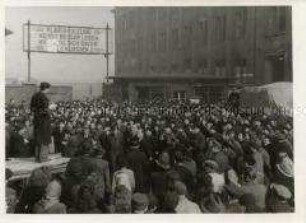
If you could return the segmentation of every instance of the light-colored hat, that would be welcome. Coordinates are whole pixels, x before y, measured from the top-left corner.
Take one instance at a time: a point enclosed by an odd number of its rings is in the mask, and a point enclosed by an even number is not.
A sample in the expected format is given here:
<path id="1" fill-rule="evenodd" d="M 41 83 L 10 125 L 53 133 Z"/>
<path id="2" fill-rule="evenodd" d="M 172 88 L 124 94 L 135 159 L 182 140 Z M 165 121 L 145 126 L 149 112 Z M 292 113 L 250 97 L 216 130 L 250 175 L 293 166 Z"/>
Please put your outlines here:
<path id="1" fill-rule="evenodd" d="M 274 189 L 277 195 L 282 198 L 286 200 L 287 200 L 291 199 L 292 195 L 292 194 L 288 188 L 280 184 L 277 184 L 273 183 L 270 185 L 270 189 Z"/>
<path id="2" fill-rule="evenodd" d="M 288 177 L 292 178 L 294 177 L 293 166 L 293 162 L 289 157 L 285 157 L 281 162 L 282 163 L 277 164 L 276 166 L 279 172 L 285 176 Z"/>

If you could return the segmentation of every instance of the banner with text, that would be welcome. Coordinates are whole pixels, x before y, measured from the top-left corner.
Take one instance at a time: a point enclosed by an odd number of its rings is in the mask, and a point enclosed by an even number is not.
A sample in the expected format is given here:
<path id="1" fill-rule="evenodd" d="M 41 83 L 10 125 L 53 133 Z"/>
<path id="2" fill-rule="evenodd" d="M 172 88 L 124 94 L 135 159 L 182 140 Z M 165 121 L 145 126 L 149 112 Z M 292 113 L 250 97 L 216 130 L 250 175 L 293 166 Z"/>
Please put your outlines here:
<path id="1" fill-rule="evenodd" d="M 85 54 L 105 54 L 107 50 L 106 43 L 107 45 L 106 34 L 107 28 L 74 27 L 76 26 L 47 25 L 35 24 L 30 24 L 30 30 L 28 27 L 28 23 L 23 26 L 24 29 L 23 48 L 24 51 L 28 52 L 28 43 L 30 42 L 30 52 L 62 53 Z M 111 53 L 112 45 L 111 29 L 108 29 L 108 41 L 109 53 Z M 30 35 L 28 35 L 28 29 L 30 31 Z M 30 41 L 28 39 L 29 36 Z"/>

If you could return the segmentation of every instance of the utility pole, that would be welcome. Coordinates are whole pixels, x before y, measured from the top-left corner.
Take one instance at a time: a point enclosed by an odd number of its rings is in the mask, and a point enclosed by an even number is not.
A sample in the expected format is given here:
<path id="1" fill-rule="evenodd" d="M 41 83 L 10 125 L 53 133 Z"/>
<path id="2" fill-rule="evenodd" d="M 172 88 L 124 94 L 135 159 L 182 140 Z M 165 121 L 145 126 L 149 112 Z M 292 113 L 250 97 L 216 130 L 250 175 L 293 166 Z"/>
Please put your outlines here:
<path id="1" fill-rule="evenodd" d="M 29 19 L 27 24 L 28 26 L 28 49 L 27 53 L 28 57 L 28 82 L 32 81 L 31 80 L 31 36 L 30 23 L 31 25 L 30 21 Z"/>
<path id="2" fill-rule="evenodd" d="M 254 54 L 253 63 L 253 76 L 251 78 L 252 84 L 254 84 L 256 79 L 256 70 L 257 62 L 256 64 L 257 60 L 257 14 L 256 5 L 254 8 L 254 47 L 253 56 Z"/>
<path id="3" fill-rule="evenodd" d="M 109 81 L 109 79 L 108 81 L 109 75 L 109 32 L 110 28 L 107 22 L 106 31 L 106 55 L 105 53 L 106 61 L 106 69 L 107 85 Z"/>
<path id="4" fill-rule="evenodd" d="M 109 49 L 109 32 L 110 28 L 108 23 L 107 22 L 106 29 L 106 50 L 105 54 L 106 62 L 106 85 L 103 87 L 106 87 L 105 94 L 106 92 L 106 98 L 108 101 L 109 97 L 110 91 L 109 87 L 110 89 L 109 82 L 109 54 L 110 56 Z"/>

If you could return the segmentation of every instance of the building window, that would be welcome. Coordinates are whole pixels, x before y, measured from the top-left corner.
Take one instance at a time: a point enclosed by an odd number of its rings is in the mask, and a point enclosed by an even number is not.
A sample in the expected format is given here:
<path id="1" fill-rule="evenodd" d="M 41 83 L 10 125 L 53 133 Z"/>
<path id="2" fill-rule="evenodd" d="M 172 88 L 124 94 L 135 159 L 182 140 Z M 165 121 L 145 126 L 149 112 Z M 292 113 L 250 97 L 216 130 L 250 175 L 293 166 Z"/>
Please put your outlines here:
<path id="1" fill-rule="evenodd" d="M 137 51 L 138 53 L 142 52 L 143 48 L 143 37 L 139 37 L 137 43 Z"/>
<path id="2" fill-rule="evenodd" d="M 158 8 L 158 20 L 164 22 L 165 22 L 165 21 L 167 17 L 167 7 L 162 7 Z"/>
<path id="3" fill-rule="evenodd" d="M 154 33 L 153 33 L 150 38 L 150 46 L 151 52 L 156 52 L 156 37 Z"/>
<path id="4" fill-rule="evenodd" d="M 241 80 L 246 74 L 247 72 L 247 60 L 245 59 L 237 59 L 236 62 L 235 69 L 234 73 L 235 71 L 235 77 Z"/>
<path id="5" fill-rule="evenodd" d="M 138 61 L 138 72 L 142 72 L 143 70 L 143 65 L 142 61 Z"/>
<path id="6" fill-rule="evenodd" d="M 288 8 L 284 7 L 280 7 L 279 10 L 279 31 L 282 32 L 286 30 L 286 9 Z"/>
<path id="7" fill-rule="evenodd" d="M 222 42 L 224 42 L 226 38 L 226 17 L 224 16 L 220 17 L 219 16 L 219 21 L 220 19 L 219 24 L 220 24 L 219 29 L 219 40 Z"/>
<path id="8" fill-rule="evenodd" d="M 190 71 L 191 69 L 191 58 L 186 58 L 184 61 L 184 65 L 185 71 Z"/>
<path id="9" fill-rule="evenodd" d="M 192 27 L 190 26 L 185 26 L 184 29 L 184 48 L 186 49 L 190 46 L 192 38 Z"/>
<path id="10" fill-rule="evenodd" d="M 122 25 L 125 32 L 127 29 L 127 23 L 126 19 L 123 19 L 123 24 Z"/>
<path id="11" fill-rule="evenodd" d="M 130 51 L 132 55 L 134 55 L 136 50 L 136 40 L 134 39 L 132 40 L 131 41 L 131 50 Z"/>
<path id="12" fill-rule="evenodd" d="M 172 8 L 171 6 L 169 14 L 169 18 L 171 22 L 172 23 L 176 23 L 179 19 L 179 8 Z"/>
<path id="13" fill-rule="evenodd" d="M 180 90 L 182 91 L 174 91 L 173 94 L 173 98 L 180 100 L 185 100 L 186 98 L 186 91 Z"/>
<path id="14" fill-rule="evenodd" d="M 206 69 L 208 68 L 207 64 L 207 60 L 205 59 L 201 59 L 200 61 L 199 59 L 198 66 L 198 73 L 202 74 L 206 74 L 208 70 Z"/>
<path id="15" fill-rule="evenodd" d="M 158 8 L 153 8 L 153 13 L 152 14 L 154 22 L 155 21 L 157 20 L 158 16 Z"/>
<path id="16" fill-rule="evenodd" d="M 215 18 L 215 29 L 214 34 L 215 38 L 215 42 L 221 42 L 225 41 L 226 29 L 226 17 L 224 16 L 218 16 L 216 17 Z"/>
<path id="17" fill-rule="evenodd" d="M 172 50 L 174 50 L 178 48 L 179 40 L 179 38 L 178 29 L 176 28 L 172 30 L 172 37 L 171 46 Z"/>
<path id="18" fill-rule="evenodd" d="M 235 38 L 241 38 L 245 36 L 246 32 L 247 13 L 247 9 L 246 8 L 242 8 L 238 10 L 235 15 L 235 28 L 234 30 L 235 34 Z"/>
<path id="19" fill-rule="evenodd" d="M 161 52 L 166 52 L 167 45 L 166 40 L 167 40 L 166 37 L 166 32 L 161 32 L 159 33 L 158 46 L 158 50 Z"/>
<path id="20" fill-rule="evenodd" d="M 174 73 L 178 71 L 178 67 L 177 63 L 171 63 L 170 71 Z"/>
<path id="21" fill-rule="evenodd" d="M 225 59 L 218 59 L 220 60 L 216 60 L 215 65 L 215 75 L 218 77 L 225 77 L 226 75 L 226 66 Z"/>
<path id="22" fill-rule="evenodd" d="M 207 45 L 208 39 L 208 23 L 207 19 L 203 19 L 203 20 L 199 22 L 200 33 L 200 37 L 201 43 L 204 43 L 202 44 Z"/>
<path id="23" fill-rule="evenodd" d="M 276 27 L 277 10 L 277 8 L 275 7 L 271 7 L 267 9 L 266 14 L 267 12 L 267 18 L 269 18 L 265 21 L 267 21 L 266 28 L 268 34 L 272 34 L 275 33 L 276 29 L 275 27 Z"/>

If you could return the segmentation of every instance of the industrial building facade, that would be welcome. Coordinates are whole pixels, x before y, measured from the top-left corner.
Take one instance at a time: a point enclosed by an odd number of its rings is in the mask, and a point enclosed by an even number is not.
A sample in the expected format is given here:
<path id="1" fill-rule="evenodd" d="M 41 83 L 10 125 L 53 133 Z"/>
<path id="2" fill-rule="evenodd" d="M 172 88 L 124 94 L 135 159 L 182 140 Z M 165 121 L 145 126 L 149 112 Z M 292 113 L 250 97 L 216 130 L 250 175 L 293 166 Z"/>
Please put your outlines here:
<path id="1" fill-rule="evenodd" d="M 114 10 L 115 18 L 115 73 L 113 86 L 120 98 L 131 100 L 152 99 L 156 97 L 169 98 L 179 98 L 200 97 L 205 101 L 219 100 L 224 96 L 229 88 L 235 85 L 258 85 L 281 81 L 292 81 L 292 40 L 291 7 L 280 6 L 278 7 L 118 7 Z"/>

